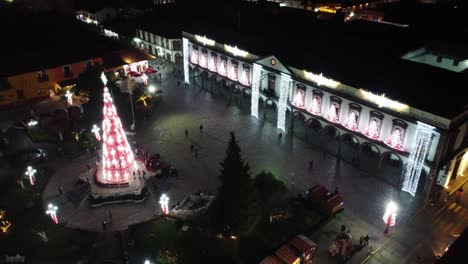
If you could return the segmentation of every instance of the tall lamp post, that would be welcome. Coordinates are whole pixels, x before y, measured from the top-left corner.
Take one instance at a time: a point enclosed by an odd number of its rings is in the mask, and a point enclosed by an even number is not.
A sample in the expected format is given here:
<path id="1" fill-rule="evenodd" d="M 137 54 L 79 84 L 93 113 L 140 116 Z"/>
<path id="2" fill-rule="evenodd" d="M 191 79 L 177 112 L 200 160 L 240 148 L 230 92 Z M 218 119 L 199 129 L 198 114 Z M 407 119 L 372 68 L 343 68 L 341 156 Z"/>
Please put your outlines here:
<path id="1" fill-rule="evenodd" d="M 159 201 L 160 204 L 163 212 L 164 214 L 168 214 L 169 211 L 168 206 L 169 198 L 166 194 L 162 194 Z"/>
<path id="2" fill-rule="evenodd" d="M 56 214 L 58 209 L 58 207 L 53 204 L 48 204 L 48 207 L 46 211 L 46 214 L 50 215 L 50 216 L 52 220 L 55 224 L 58 224 L 58 219 Z"/>
<path id="3" fill-rule="evenodd" d="M 386 210 L 384 214 L 383 219 L 386 225 L 386 228 L 384 232 L 386 234 L 388 234 L 389 230 L 389 227 L 394 226 L 396 221 L 396 213 L 398 209 L 397 204 L 392 201 L 387 204 Z"/>
<path id="4" fill-rule="evenodd" d="M 28 176 L 30 181 L 31 185 L 35 185 L 35 175 L 37 171 L 38 170 L 34 169 L 30 166 L 28 166 L 26 171 L 25 174 L 26 175 Z"/>

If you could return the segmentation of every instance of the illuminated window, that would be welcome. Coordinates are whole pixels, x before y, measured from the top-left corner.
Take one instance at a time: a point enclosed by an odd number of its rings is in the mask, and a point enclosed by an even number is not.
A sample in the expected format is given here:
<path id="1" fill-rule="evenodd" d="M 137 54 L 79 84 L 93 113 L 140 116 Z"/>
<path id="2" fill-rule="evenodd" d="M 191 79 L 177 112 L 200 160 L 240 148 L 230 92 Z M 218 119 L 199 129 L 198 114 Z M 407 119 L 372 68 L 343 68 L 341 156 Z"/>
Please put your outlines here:
<path id="1" fill-rule="evenodd" d="M 276 79 L 276 75 L 274 74 L 269 73 L 268 76 L 268 90 L 274 94 L 275 92 Z"/>
<path id="2" fill-rule="evenodd" d="M 302 109 L 305 108 L 305 93 L 306 89 L 305 85 L 301 84 L 297 84 L 296 87 L 294 94 L 293 92 L 292 104 L 297 107 Z"/>
<path id="3" fill-rule="evenodd" d="M 217 70 L 217 66 L 216 68 L 217 62 L 217 54 L 214 52 L 212 52 L 210 58 L 209 57 L 208 69 L 213 72 L 216 72 Z"/>
<path id="4" fill-rule="evenodd" d="M 231 68 L 230 66 L 228 77 L 232 80 L 237 81 L 238 79 L 238 61 L 232 60 L 231 61 Z"/>
<path id="5" fill-rule="evenodd" d="M 227 74 L 227 58 L 225 56 L 221 56 L 220 65 L 219 63 L 218 72 L 221 76 L 226 76 Z"/>
<path id="6" fill-rule="evenodd" d="M 311 113 L 312 114 L 319 116 L 321 115 L 321 106 L 323 95 L 323 94 L 321 91 L 317 90 L 313 90 L 313 93 L 312 100 L 309 104 L 307 111 Z"/>
<path id="7" fill-rule="evenodd" d="M 390 136 L 385 142 L 386 144 L 395 149 L 402 151 L 405 150 L 403 146 L 407 125 L 404 121 L 396 119 L 395 118 L 392 122 L 392 127 L 391 131 Z"/>
<path id="8" fill-rule="evenodd" d="M 342 100 L 340 98 L 333 96 L 330 97 L 330 102 L 328 111 L 326 117 L 326 119 L 332 122 L 337 123 L 339 122 L 339 117 L 340 113 L 341 105 Z"/>
<path id="9" fill-rule="evenodd" d="M 349 109 L 348 116 L 343 125 L 347 128 L 354 131 L 358 131 L 359 124 L 359 120 L 361 112 L 362 107 L 354 103 L 350 103 L 349 105 Z"/>
<path id="10" fill-rule="evenodd" d="M 205 68 L 209 67 L 208 66 L 208 54 L 206 49 L 202 49 L 200 58 L 199 62 L 199 66 Z"/>
<path id="11" fill-rule="evenodd" d="M 246 64 L 243 64 L 241 76 L 239 82 L 244 85 L 246 86 L 250 86 L 250 65 Z"/>
<path id="12" fill-rule="evenodd" d="M 194 46 L 192 48 L 191 59 L 191 63 L 196 64 L 198 64 L 198 58 L 199 60 L 198 53 L 198 47 Z"/>
<path id="13" fill-rule="evenodd" d="M 366 129 L 363 134 L 370 138 L 375 140 L 379 140 L 380 138 L 380 133 L 383 119 L 384 115 L 379 112 L 375 111 L 370 111 L 370 116 L 368 125 Z"/>

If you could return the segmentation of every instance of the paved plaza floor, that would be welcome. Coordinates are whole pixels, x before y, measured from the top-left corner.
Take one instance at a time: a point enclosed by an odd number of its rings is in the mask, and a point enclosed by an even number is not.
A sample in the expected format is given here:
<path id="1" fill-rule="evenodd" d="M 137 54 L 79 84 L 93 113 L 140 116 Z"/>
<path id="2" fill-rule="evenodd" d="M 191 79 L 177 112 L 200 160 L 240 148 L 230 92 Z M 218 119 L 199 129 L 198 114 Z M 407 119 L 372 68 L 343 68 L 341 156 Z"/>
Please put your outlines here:
<path id="1" fill-rule="evenodd" d="M 136 135 L 129 138 L 129 142 L 135 141 L 144 148 L 152 153 L 159 153 L 163 159 L 178 168 L 179 174 L 168 193 L 171 206 L 184 199 L 187 195 L 200 191 L 216 192 L 219 184 L 220 161 L 224 158 L 230 131 L 235 131 L 244 158 L 250 164 L 252 176 L 264 170 L 270 171 L 287 184 L 289 195 L 294 196 L 300 194 L 305 195 L 306 190 L 318 182 L 333 191 L 337 186 L 344 199 L 345 212 L 342 218 L 337 219 L 314 235 L 322 245 L 317 257 L 325 263 L 329 263 L 322 250 L 328 248 L 329 240 L 334 229 L 342 224 L 348 225 L 356 242 L 362 234 L 369 233 L 371 237 L 370 244 L 381 245 L 385 239 L 380 232 L 385 228 L 382 218 L 386 204 L 393 199 L 399 206 L 397 224 L 404 222 L 417 212 L 423 197 L 414 197 L 402 192 L 371 173 L 359 170 L 329 154 L 325 157 L 322 149 L 294 136 L 287 135 L 280 141 L 276 138 L 279 131 L 274 123 L 250 116 L 249 111 L 224 98 L 220 93 L 213 94 L 194 85 L 187 89 L 182 84 L 178 87 L 177 82 L 181 80 L 180 76 L 173 76 L 171 66 L 163 70 L 163 80 L 153 84 L 164 92 L 163 100 L 153 108 L 154 115 L 148 120 L 138 120 L 136 126 Z M 94 208 L 82 204 L 76 209 L 67 199 L 58 195 L 58 189 L 61 185 L 66 191 L 73 188 L 71 178 L 77 179 L 81 173 L 86 172 L 86 165 L 89 161 L 89 157 L 81 157 L 70 162 L 63 161 L 50 184 L 46 188 L 43 199 L 45 204 L 52 200 L 59 204 L 59 218 L 64 218 L 70 227 L 92 230 L 102 230 L 101 222 L 108 219 L 108 209 L 113 212 L 113 222 L 109 229 L 122 230 L 130 224 L 150 219 L 159 207 L 155 198 L 151 196 L 143 204 L 117 204 Z M 194 144 L 199 154 L 198 159 L 190 152 L 190 144 Z M 367 257 L 361 252 L 359 257 L 352 262 L 359 263 Z M 308 167 L 310 160 L 314 160 L 314 167 L 310 171 Z M 198 128 L 201 124 L 204 128 L 202 133 Z M 183 132 L 188 129 L 188 138 Z"/>

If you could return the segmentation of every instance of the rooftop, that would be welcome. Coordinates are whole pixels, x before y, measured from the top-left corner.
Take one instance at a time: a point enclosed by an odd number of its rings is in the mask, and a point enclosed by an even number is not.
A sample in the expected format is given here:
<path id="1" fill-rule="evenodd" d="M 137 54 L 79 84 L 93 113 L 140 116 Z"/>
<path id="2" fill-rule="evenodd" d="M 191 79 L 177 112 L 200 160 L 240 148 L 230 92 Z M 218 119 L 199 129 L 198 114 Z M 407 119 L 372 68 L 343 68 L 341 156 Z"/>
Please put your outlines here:
<path id="1" fill-rule="evenodd" d="M 6 36 L 7 41 L 2 41 L 3 47 L 0 51 L 0 56 L 2 59 L 0 66 L 0 77 L 12 76 L 33 71 L 41 70 L 102 56 L 110 52 L 122 49 L 122 45 L 115 41 L 97 34 L 89 30 L 89 26 L 82 23 L 71 17 L 69 18 L 61 17 L 55 14 L 41 14 L 26 16 L 22 16 L 6 14 L 0 14 L 0 21 L 2 25 L 10 25 L 14 20 L 14 26 L 6 26 L 0 27 L 0 36 Z"/>
<path id="2" fill-rule="evenodd" d="M 388 25 L 363 21 L 348 23 L 340 23 L 317 20 L 311 16 L 299 15 L 292 10 L 282 9 L 273 14 L 265 12 L 263 14 L 254 8 L 247 8 L 241 13 L 241 30 L 228 23 L 192 23 L 184 26 L 184 31 L 194 34 L 204 35 L 219 42 L 237 46 L 256 55 L 263 56 L 273 54 L 285 65 L 321 74 L 347 85 L 368 90 L 378 94 L 384 94 L 388 97 L 422 110 L 450 119 L 461 112 L 468 102 L 459 92 L 468 84 L 468 72 L 457 73 L 434 67 L 401 59 L 401 56 L 407 52 L 421 47 L 428 43 L 433 43 L 430 36 L 416 28 L 401 28 Z M 454 39 L 450 28 L 444 32 L 434 32 L 434 36 L 440 39 Z M 468 44 L 467 37 L 458 37 L 455 41 Z"/>

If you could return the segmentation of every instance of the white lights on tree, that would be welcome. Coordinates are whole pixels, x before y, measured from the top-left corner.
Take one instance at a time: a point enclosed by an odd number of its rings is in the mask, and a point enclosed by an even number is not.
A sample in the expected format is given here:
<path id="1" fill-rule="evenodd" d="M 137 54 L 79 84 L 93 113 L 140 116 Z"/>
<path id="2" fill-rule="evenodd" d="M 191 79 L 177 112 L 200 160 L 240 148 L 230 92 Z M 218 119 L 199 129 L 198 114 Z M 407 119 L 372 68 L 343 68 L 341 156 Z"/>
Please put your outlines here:
<path id="1" fill-rule="evenodd" d="M 240 83 L 246 86 L 250 86 L 249 70 L 251 69 L 249 69 L 244 67 L 242 71 L 240 80 L 239 81 Z"/>
<path id="2" fill-rule="evenodd" d="M 67 99 L 68 106 L 69 105 L 73 105 L 73 94 L 69 91 L 68 90 L 65 94 L 65 96 Z"/>
<path id="3" fill-rule="evenodd" d="M 261 74 L 262 66 L 254 63 L 253 67 L 252 86 L 251 107 L 251 115 L 256 117 L 257 119 L 258 117 L 258 111 L 259 91 Z"/>
<path id="4" fill-rule="evenodd" d="M 111 96 L 107 87 L 104 87 L 104 93 L 103 120 L 102 125 L 103 135 L 102 133 L 103 143 L 102 147 L 103 151 L 102 164 L 103 172 L 99 176 L 99 181 L 106 183 L 119 184 L 128 182 L 131 171 L 131 166 L 134 162 L 134 158 L 129 146 L 125 133 L 122 127 L 122 125 Z"/>
<path id="5" fill-rule="evenodd" d="M 304 77 L 307 79 L 312 81 L 316 83 L 320 86 L 326 86 L 332 88 L 337 88 L 340 83 L 331 79 L 325 77 L 321 74 L 317 75 L 310 72 L 308 72 L 304 70 Z"/>
<path id="6" fill-rule="evenodd" d="M 280 94 L 278 112 L 277 128 L 286 131 L 285 121 L 286 121 L 287 100 L 288 94 L 290 88 L 290 84 L 291 80 L 290 76 L 283 73 L 281 75 L 281 83 Z"/>
<path id="7" fill-rule="evenodd" d="M 48 204 L 48 206 L 46 212 L 47 215 L 51 215 L 50 216 L 52 220 L 55 224 L 58 224 L 59 220 L 58 222 L 57 213 L 58 207 L 53 204 Z"/>
<path id="8" fill-rule="evenodd" d="M 191 63 L 196 64 L 198 64 L 198 50 L 194 49 L 192 49 L 191 58 Z"/>
<path id="9" fill-rule="evenodd" d="M 182 39 L 183 47 L 183 58 L 184 76 L 184 81 L 186 85 L 190 84 L 189 73 L 189 51 L 188 40 L 185 38 Z"/>
<path id="10" fill-rule="evenodd" d="M 391 135 L 385 142 L 388 145 L 395 149 L 402 151 L 404 150 L 403 147 L 403 140 L 402 136 L 403 132 L 402 128 L 397 127 L 397 128 L 394 129 Z"/>
<path id="11" fill-rule="evenodd" d="M 298 89 L 296 95 L 294 97 L 292 104 L 299 108 L 303 108 L 305 107 L 304 100 L 304 91 L 299 89 Z"/>
<path id="12" fill-rule="evenodd" d="M 159 202 L 161 206 L 161 208 L 164 214 L 168 214 L 169 212 L 169 208 L 168 204 L 169 202 L 169 198 L 166 194 L 162 194 L 160 198 Z"/>
<path id="13" fill-rule="evenodd" d="M 379 125 L 380 121 L 376 119 L 372 119 L 367 130 L 363 134 L 370 138 L 375 140 L 379 140 L 380 136 Z"/>
<path id="14" fill-rule="evenodd" d="M 26 177 L 27 175 L 29 179 L 31 185 L 35 185 L 35 175 L 37 171 L 36 169 L 35 169 L 30 166 L 28 166 L 26 171 L 25 173 Z"/>
<path id="15" fill-rule="evenodd" d="M 356 111 L 352 110 L 351 110 L 349 114 L 348 118 L 345 123 L 344 126 L 349 129 L 354 131 L 358 131 L 358 126 L 357 122 L 358 118 L 358 114 Z"/>
<path id="16" fill-rule="evenodd" d="M 104 85 L 107 85 L 108 80 L 105 74 L 103 73 L 105 72 L 102 72 L 100 77 L 102 82 L 103 82 Z"/>
<path id="17" fill-rule="evenodd" d="M 226 76 L 227 74 L 227 68 L 226 70 L 227 65 L 227 61 L 222 59 L 219 66 L 218 71 L 219 74 L 223 76 Z"/>
<path id="18" fill-rule="evenodd" d="M 403 183 L 402 190 L 407 192 L 414 196 L 415 196 L 419 182 L 420 177 L 427 153 L 429 149 L 434 128 L 434 127 L 428 125 L 420 122 L 418 122 L 416 134 L 416 139 L 413 144 L 412 148 L 405 171 Z"/>
<path id="19" fill-rule="evenodd" d="M 232 54 L 237 57 L 246 57 L 249 53 L 246 51 L 238 49 L 237 46 L 233 47 L 228 45 L 224 45 L 224 49 Z"/>
<path id="20" fill-rule="evenodd" d="M 92 130 L 91 130 L 94 134 L 97 140 L 100 141 L 101 139 L 100 132 L 99 134 L 100 128 L 96 125 L 94 123 Z"/>
<path id="21" fill-rule="evenodd" d="M 202 52 L 200 58 L 200 60 L 199 65 L 204 68 L 207 68 L 207 54 Z"/>
<path id="22" fill-rule="evenodd" d="M 321 116 L 321 109 L 320 111 L 321 106 L 320 101 L 322 100 L 318 97 L 314 96 L 312 102 L 307 110 L 309 112 L 315 115 Z"/>
<path id="23" fill-rule="evenodd" d="M 215 45 L 215 41 L 210 39 L 206 38 L 206 36 L 203 36 L 195 35 L 195 38 L 196 40 L 204 45 L 213 46 Z"/>
<path id="24" fill-rule="evenodd" d="M 328 111 L 326 117 L 326 119 L 332 122 L 337 123 L 338 121 L 338 108 L 335 103 L 331 103 Z"/>
<path id="25" fill-rule="evenodd" d="M 390 99 L 386 97 L 385 98 L 385 94 L 379 95 L 374 94 L 368 91 L 366 91 L 362 89 L 360 89 L 361 94 L 364 99 L 366 100 L 374 103 L 381 107 L 392 109 L 398 111 L 402 111 L 406 110 L 410 107 L 409 106 Z"/>
<path id="26" fill-rule="evenodd" d="M 216 66 L 216 58 L 212 56 L 211 56 L 210 60 L 209 58 L 208 68 L 210 71 L 215 72 L 217 71 Z"/>

